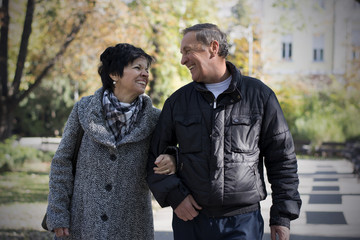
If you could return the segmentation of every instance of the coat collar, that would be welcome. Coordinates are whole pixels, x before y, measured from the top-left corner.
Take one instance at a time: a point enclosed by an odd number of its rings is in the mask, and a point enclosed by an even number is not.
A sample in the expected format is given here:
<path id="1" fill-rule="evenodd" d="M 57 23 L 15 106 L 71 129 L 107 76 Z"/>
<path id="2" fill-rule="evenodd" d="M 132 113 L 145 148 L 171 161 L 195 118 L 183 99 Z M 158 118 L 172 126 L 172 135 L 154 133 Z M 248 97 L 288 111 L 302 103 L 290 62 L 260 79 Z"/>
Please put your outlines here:
<path id="1" fill-rule="evenodd" d="M 101 88 L 88 98 L 88 101 L 80 101 L 79 114 L 79 119 L 86 133 L 88 133 L 95 141 L 114 148 L 123 144 L 130 143 L 138 142 L 145 139 L 150 136 L 156 124 L 157 120 L 160 110 L 153 107 L 151 99 L 147 95 L 143 94 L 142 96 L 144 101 L 143 108 L 141 112 L 138 117 L 139 120 L 136 124 L 136 126 L 132 132 L 126 136 L 117 144 L 113 139 L 112 134 L 110 130 L 106 124 L 105 115 L 102 104 L 102 98 L 105 89 Z"/>

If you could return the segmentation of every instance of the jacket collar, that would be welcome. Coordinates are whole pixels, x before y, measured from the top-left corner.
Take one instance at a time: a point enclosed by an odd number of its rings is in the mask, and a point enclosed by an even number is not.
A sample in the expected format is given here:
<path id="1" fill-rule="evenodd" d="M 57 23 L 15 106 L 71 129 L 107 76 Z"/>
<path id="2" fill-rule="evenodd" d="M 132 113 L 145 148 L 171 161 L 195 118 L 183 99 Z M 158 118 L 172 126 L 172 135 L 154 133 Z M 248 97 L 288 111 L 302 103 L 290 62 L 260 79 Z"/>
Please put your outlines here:
<path id="1" fill-rule="evenodd" d="M 232 79 L 230 84 L 227 90 L 224 91 L 224 93 L 220 94 L 217 100 L 219 103 L 224 97 L 229 95 L 230 99 L 228 99 L 231 103 L 239 101 L 242 98 L 240 90 L 240 87 L 242 83 L 242 76 L 240 72 L 236 67 L 235 65 L 228 61 L 226 61 L 226 66 L 232 76 Z M 205 98 L 208 102 L 213 102 L 214 100 L 212 93 L 207 89 L 204 83 L 201 83 L 193 82 L 195 89 L 201 93 Z M 223 104 L 227 104 L 227 101 Z"/>

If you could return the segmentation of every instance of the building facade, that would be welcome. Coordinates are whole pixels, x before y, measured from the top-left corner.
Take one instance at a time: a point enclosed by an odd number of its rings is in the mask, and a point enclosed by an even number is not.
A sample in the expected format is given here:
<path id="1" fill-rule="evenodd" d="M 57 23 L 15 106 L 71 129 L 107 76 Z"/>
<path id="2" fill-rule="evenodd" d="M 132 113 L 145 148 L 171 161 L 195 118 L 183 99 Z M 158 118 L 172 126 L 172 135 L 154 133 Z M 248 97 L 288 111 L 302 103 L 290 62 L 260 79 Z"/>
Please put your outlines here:
<path id="1" fill-rule="evenodd" d="M 360 2 L 352 0 L 258 0 L 252 2 L 256 15 L 259 19 L 259 24 L 254 30 L 259 32 L 261 39 L 261 57 L 263 69 L 262 76 L 266 81 L 283 80 L 289 77 L 309 77 L 336 76 L 339 80 L 349 75 L 353 75 L 354 71 L 359 71 L 360 51 Z"/>

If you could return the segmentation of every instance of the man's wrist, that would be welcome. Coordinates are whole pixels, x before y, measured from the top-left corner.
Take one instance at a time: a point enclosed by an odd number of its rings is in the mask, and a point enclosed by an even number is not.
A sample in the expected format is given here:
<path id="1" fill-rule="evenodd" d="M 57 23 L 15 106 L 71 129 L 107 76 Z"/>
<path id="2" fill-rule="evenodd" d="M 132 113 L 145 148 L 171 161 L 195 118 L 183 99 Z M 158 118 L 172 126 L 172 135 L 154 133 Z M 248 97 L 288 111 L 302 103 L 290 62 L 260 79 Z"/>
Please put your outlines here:
<path id="1" fill-rule="evenodd" d="M 181 186 L 177 187 L 179 188 L 174 189 L 168 193 L 168 195 L 166 199 L 166 202 L 174 209 L 176 209 L 185 198 L 190 194 L 188 190 L 185 187 Z"/>
<path id="2" fill-rule="evenodd" d="M 270 226 L 284 226 L 290 229 L 290 219 L 288 218 L 278 216 L 276 217 L 270 217 Z"/>

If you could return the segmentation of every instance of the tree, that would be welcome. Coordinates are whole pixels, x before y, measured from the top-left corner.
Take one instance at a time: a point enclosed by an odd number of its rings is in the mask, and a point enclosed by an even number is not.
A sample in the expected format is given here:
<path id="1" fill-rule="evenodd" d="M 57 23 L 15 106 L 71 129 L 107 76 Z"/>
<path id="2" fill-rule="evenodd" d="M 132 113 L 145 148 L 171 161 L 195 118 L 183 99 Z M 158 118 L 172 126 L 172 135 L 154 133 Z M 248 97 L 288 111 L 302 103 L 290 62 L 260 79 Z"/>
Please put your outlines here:
<path id="1" fill-rule="evenodd" d="M 172 1 L 158 0 L 134 0 L 129 3 L 130 18 L 137 36 L 142 36 L 143 40 L 140 44 L 156 58 L 156 63 L 152 66 L 151 71 L 152 78 L 149 84 L 148 94 L 152 98 L 154 105 L 161 108 L 166 98 L 177 89 L 190 81 L 191 78 L 187 69 L 180 64 L 181 57 L 180 52 L 181 30 L 191 25 L 202 22 L 212 22 L 218 24 L 216 2 L 213 0 L 176 0 Z M 204 8 L 205 5 L 214 6 L 210 8 Z"/>
<path id="2" fill-rule="evenodd" d="M 156 62 L 152 65 L 150 81 L 147 91 L 156 106 L 161 108 L 165 100 L 174 90 L 192 80 L 188 70 L 179 63 L 181 58 L 179 50 L 182 29 L 193 24 L 201 22 L 212 22 L 218 24 L 217 15 L 217 9 L 215 0 L 176 0 L 172 1 L 160 0 L 115 0 L 113 1 L 98 1 L 95 8 L 91 9 L 91 14 L 86 14 L 86 21 L 81 25 L 81 29 L 61 57 L 61 61 L 57 61 L 42 79 L 41 84 L 18 105 L 15 117 L 15 128 L 11 133 L 30 136 L 37 133 L 46 136 L 61 134 L 60 122 L 66 122 L 66 111 L 62 108 L 71 108 L 76 99 L 68 99 L 72 95 L 71 91 L 79 90 L 80 96 L 91 94 L 102 85 L 96 70 L 99 63 L 99 56 L 105 48 L 121 42 L 127 42 L 142 48 L 156 58 Z M 79 16 L 90 11 L 88 0 L 79 0 L 75 2 L 71 0 L 36 0 L 36 5 L 31 37 L 28 47 L 29 51 L 24 68 L 23 80 L 20 85 L 20 90 L 24 91 L 32 85 L 46 65 L 57 52 L 59 48 L 59 44 L 71 30 L 73 25 L 79 24 Z M 13 51 L 16 39 L 9 40 L 10 48 L 8 59 L 9 77 L 15 70 L 16 63 L 11 62 L 17 55 L 17 51 Z M 17 17 L 12 16 L 12 21 L 16 20 L 24 18 L 19 13 Z M 9 34 L 14 34 L 14 26 L 12 29 Z M 213 8 L 203 8 L 210 4 Z M 32 129 L 25 129 L 32 125 Z M 46 97 L 43 92 L 47 93 Z"/>
<path id="3" fill-rule="evenodd" d="M 25 18 L 23 24 L 22 33 L 19 47 L 17 60 L 14 69 L 13 77 L 10 78 L 9 69 L 11 60 L 9 54 L 9 36 L 10 30 L 17 30 L 15 29 L 10 29 L 10 7 L 9 0 L 2 0 L 1 10 L 0 11 L 1 25 L 0 48 L 0 90 L 1 94 L 0 101 L 0 141 L 1 141 L 11 136 L 14 122 L 15 112 L 21 101 L 28 97 L 28 95 L 38 87 L 45 77 L 54 67 L 54 66 L 64 54 L 79 32 L 85 22 L 87 17 L 91 10 L 95 5 L 95 1 L 86 1 L 87 5 L 74 15 L 72 23 L 68 22 L 69 28 L 63 27 L 68 31 L 61 34 L 64 36 L 61 43 L 56 50 L 50 51 L 45 48 L 38 52 L 40 56 L 38 58 L 39 62 L 35 62 L 37 66 L 32 66 L 33 68 L 26 68 L 25 64 L 28 54 L 30 37 L 32 33 L 32 25 L 36 8 L 35 0 L 28 0 L 26 4 L 25 13 Z M 39 14 L 39 17 L 47 17 L 51 19 L 56 13 L 56 6 L 48 11 L 43 15 Z M 27 76 L 31 79 L 25 79 L 24 74 L 24 70 L 28 71 Z M 55 6 L 62 3 L 53 0 Z M 51 53 L 48 57 L 45 53 Z M 18 1 L 17 5 L 22 5 Z M 42 59 L 46 61 L 41 62 Z"/>
<path id="4" fill-rule="evenodd" d="M 260 41 L 257 29 L 254 27 L 257 25 L 258 19 L 252 17 L 253 13 L 252 9 L 246 0 L 237 0 L 235 4 L 231 9 L 231 15 L 228 19 L 228 27 L 227 31 L 229 36 L 230 48 L 228 60 L 234 63 L 244 74 L 249 75 L 253 77 L 259 77 L 262 68 L 260 56 Z"/>

